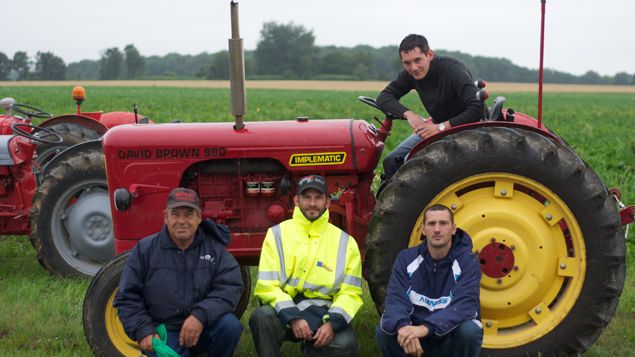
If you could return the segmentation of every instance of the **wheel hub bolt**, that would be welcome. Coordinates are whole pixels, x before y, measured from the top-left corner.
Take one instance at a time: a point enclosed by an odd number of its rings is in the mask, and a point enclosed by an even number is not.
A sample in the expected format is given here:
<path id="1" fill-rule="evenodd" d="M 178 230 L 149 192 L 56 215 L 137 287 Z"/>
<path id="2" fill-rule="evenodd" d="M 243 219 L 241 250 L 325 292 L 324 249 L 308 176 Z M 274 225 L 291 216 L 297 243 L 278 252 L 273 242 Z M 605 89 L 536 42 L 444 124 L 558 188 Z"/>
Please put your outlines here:
<path id="1" fill-rule="evenodd" d="M 535 311 L 536 314 L 541 314 L 542 310 L 540 308 L 536 308 Z"/>
<path id="2" fill-rule="evenodd" d="M 503 189 L 500 191 L 501 196 L 505 196 L 507 195 L 507 191 Z"/>
<path id="3" fill-rule="evenodd" d="M 492 327 L 492 323 L 488 321 L 487 323 L 486 321 L 486 327 L 489 327 L 487 328 Z"/>
<path id="4" fill-rule="evenodd" d="M 561 263 L 560 266 L 560 268 L 564 270 L 565 268 L 566 270 L 567 266 L 565 263 Z"/>
<path id="5" fill-rule="evenodd" d="M 498 278 L 496 282 L 498 283 L 496 284 L 502 284 L 502 279 L 500 278 Z"/>
<path id="6" fill-rule="evenodd" d="M 496 240 L 495 237 L 493 237 L 489 240 L 493 243 L 497 241 Z"/>
<path id="7" fill-rule="evenodd" d="M 456 210 L 457 209 L 457 205 L 456 204 L 452 204 L 450 208 L 453 210 Z"/>
<path id="8" fill-rule="evenodd" d="M 510 250 L 514 251 L 512 250 L 515 250 L 515 246 L 514 245 L 510 245 L 509 249 L 510 247 Z"/>
<path id="9" fill-rule="evenodd" d="M 515 265 L 513 268 L 514 271 L 518 271 L 519 270 L 519 266 Z"/>
<path id="10" fill-rule="evenodd" d="M 545 216 L 546 220 L 551 221 L 553 218 L 554 217 L 550 214 L 548 214 Z"/>

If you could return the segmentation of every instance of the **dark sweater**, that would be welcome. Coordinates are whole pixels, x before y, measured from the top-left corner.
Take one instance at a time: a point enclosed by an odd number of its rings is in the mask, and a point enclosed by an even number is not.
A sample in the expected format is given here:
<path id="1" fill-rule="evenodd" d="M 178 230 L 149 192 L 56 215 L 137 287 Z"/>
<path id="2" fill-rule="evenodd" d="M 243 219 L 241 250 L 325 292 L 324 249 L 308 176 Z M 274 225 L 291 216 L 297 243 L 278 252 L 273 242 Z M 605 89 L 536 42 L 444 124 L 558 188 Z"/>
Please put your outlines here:
<path id="1" fill-rule="evenodd" d="M 471 74 L 466 66 L 454 58 L 442 56 L 435 56 L 431 62 L 428 74 L 422 80 L 415 80 L 412 76 L 402 69 L 398 75 L 378 96 L 377 103 L 386 111 L 398 117 L 403 117 L 404 112 L 410 110 L 398 101 L 413 89 L 417 91 L 425 108 L 432 118 L 433 122 L 437 124 L 449 120 L 452 127 L 459 125 L 478 121 L 481 116 L 481 104 L 476 97 L 477 89 L 474 84 Z"/>

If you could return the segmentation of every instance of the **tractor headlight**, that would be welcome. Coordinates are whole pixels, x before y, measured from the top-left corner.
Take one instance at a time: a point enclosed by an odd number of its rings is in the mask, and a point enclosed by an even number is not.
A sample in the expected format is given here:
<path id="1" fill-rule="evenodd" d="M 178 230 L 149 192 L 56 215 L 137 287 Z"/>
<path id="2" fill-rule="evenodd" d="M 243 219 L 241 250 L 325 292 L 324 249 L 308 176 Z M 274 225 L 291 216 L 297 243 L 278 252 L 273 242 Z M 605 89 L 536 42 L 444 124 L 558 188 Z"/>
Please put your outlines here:
<path id="1" fill-rule="evenodd" d="M 120 188 L 115 190 L 113 195 L 114 201 L 114 205 L 116 210 L 122 212 L 128 210 L 131 206 L 132 201 L 134 196 L 125 188 Z"/>

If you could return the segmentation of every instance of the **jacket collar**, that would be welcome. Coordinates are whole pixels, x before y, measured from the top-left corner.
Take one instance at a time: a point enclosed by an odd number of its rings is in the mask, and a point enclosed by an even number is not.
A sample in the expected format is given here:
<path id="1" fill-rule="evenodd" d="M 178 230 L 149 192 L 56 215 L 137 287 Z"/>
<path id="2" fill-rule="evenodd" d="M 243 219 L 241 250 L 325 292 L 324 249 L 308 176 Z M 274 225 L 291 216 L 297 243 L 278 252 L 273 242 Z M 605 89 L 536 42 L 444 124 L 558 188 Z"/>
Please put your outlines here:
<path id="1" fill-rule="evenodd" d="M 328 225 L 329 221 L 329 211 L 327 208 L 325 211 L 319 218 L 314 221 L 309 221 L 303 214 L 300 209 L 296 206 L 293 213 L 293 221 L 307 233 L 307 235 L 319 235 L 325 230 Z"/>

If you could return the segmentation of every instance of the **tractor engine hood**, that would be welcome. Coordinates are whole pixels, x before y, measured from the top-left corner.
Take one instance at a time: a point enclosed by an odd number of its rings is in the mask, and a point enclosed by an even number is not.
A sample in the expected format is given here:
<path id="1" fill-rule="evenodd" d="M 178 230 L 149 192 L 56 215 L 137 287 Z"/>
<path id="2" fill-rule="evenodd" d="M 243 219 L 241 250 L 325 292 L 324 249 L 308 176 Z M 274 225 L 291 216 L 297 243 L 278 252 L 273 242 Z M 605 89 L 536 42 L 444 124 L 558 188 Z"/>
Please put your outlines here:
<path id="1" fill-rule="evenodd" d="M 156 185 L 176 187 L 181 180 L 182 174 L 187 168 L 196 163 L 211 160 L 244 159 L 272 159 L 278 161 L 286 170 L 297 173 L 325 172 L 346 174 L 370 172 L 376 167 L 384 144 L 377 139 L 375 128 L 364 120 L 341 119 L 309 120 L 301 118 L 296 120 L 268 122 L 251 122 L 241 130 L 234 130 L 233 123 L 209 123 L 141 125 L 122 125 L 109 130 L 102 139 L 110 188 L 127 187 L 132 184 Z"/>

